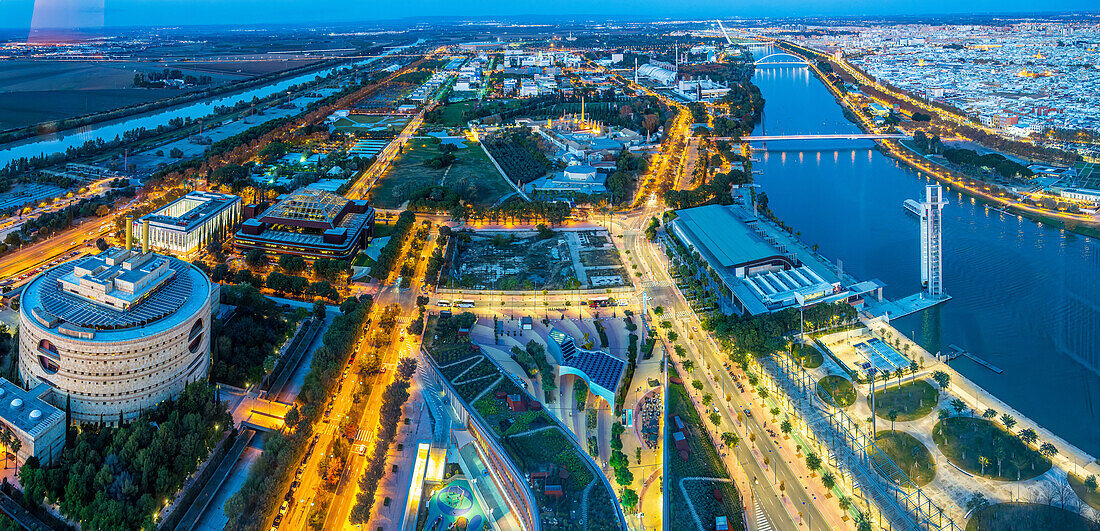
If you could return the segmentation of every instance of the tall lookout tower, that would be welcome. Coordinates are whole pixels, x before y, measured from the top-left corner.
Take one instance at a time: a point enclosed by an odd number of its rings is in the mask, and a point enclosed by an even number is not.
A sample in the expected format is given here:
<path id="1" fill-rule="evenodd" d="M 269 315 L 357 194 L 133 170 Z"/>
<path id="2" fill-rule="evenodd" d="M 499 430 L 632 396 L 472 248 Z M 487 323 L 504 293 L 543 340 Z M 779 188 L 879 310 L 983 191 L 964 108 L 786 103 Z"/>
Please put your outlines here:
<path id="1" fill-rule="evenodd" d="M 926 185 L 926 193 L 924 201 L 920 203 L 920 218 L 921 278 L 926 294 L 929 298 L 938 298 L 945 295 L 943 286 L 942 273 L 942 245 L 941 238 L 942 210 L 946 203 L 942 197 L 942 187 L 938 184 Z"/>

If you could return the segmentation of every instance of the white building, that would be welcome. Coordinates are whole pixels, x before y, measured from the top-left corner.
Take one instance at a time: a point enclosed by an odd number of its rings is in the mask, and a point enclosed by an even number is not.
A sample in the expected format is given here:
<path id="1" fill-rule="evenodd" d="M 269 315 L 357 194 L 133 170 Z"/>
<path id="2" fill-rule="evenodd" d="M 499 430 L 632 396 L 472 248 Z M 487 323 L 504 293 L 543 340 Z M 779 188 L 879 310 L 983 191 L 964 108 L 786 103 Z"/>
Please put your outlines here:
<path id="1" fill-rule="evenodd" d="M 43 466 L 56 462 L 62 455 L 65 439 L 65 416 L 62 410 L 42 400 L 40 396 L 52 392 L 48 385 L 42 384 L 28 391 L 5 379 L 0 378 L 0 424 L 20 441 L 21 445 L 15 456 L 16 468 L 22 465 L 30 457 L 36 457 Z"/>
<path id="2" fill-rule="evenodd" d="M 240 217 L 241 211 L 241 197 L 217 193 L 195 191 L 135 221 L 133 227 L 135 233 L 144 235 L 147 226 L 150 247 L 154 250 L 169 252 L 176 256 L 187 257 L 200 250 L 209 242 L 229 235 Z"/>
<path id="3" fill-rule="evenodd" d="M 72 421 L 117 424 L 120 419 L 131 420 L 163 401 L 177 397 L 189 383 L 205 379 L 209 369 L 210 323 L 219 303 L 220 289 L 199 268 L 178 259 L 149 252 L 145 241 L 142 252 L 118 247 L 45 270 L 25 287 L 19 312 L 19 376 L 29 386 L 48 385 L 49 391 L 42 397 L 57 407 L 70 406 Z"/>

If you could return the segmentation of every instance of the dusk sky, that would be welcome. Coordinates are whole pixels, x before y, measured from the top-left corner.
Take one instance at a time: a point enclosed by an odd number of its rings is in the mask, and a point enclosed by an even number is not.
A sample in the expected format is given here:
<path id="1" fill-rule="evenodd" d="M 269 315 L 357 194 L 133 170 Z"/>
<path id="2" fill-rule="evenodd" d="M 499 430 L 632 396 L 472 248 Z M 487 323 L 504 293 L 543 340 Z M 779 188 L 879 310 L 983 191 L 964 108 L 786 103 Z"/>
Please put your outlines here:
<path id="1" fill-rule="evenodd" d="M 51 26 L 73 27 L 215 24 L 239 23 L 352 22 L 420 16 L 569 15 L 631 15 L 643 17 L 736 17 L 839 15 L 875 15 L 1027 12 L 1040 7 L 1047 12 L 1078 11 L 1096 11 L 1095 0 L 1054 0 L 1040 4 L 1023 0 L 981 0 L 960 2 L 956 0 L 858 0 L 836 1 L 804 0 L 696 0 L 684 2 L 649 0 L 558 0 L 550 2 L 527 0 L 475 0 L 462 2 L 434 0 L 407 0 L 400 2 L 380 2 L 356 0 L 195 0 L 0 0 L 0 27 L 25 28 Z"/>

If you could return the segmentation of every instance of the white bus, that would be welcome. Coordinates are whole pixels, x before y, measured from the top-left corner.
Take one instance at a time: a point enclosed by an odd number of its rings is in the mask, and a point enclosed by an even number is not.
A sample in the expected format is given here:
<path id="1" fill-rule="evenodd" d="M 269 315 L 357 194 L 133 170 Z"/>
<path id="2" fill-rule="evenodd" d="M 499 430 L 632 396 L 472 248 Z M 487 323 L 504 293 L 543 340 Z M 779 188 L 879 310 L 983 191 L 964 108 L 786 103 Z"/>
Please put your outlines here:
<path id="1" fill-rule="evenodd" d="M 440 307 L 450 307 L 451 305 L 451 300 L 441 299 L 437 301 L 437 306 Z"/>
<path id="2" fill-rule="evenodd" d="M 452 304 L 455 308 L 471 308 L 475 306 L 474 300 L 455 299 Z"/>

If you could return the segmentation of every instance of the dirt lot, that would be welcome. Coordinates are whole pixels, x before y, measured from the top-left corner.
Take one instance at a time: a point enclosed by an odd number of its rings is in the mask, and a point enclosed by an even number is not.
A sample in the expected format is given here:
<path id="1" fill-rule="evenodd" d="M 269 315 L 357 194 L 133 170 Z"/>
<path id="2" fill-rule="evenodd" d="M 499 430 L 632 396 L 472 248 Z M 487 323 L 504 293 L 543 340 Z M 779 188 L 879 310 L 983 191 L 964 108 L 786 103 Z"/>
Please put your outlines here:
<path id="1" fill-rule="evenodd" d="M 544 239 L 529 231 L 490 232 L 470 231 L 470 241 L 460 241 L 452 277 L 454 287 L 513 290 L 522 289 L 565 289 L 621 286 L 627 277 L 621 261 L 613 245 L 608 242 L 605 231 L 556 231 L 554 235 Z"/>

